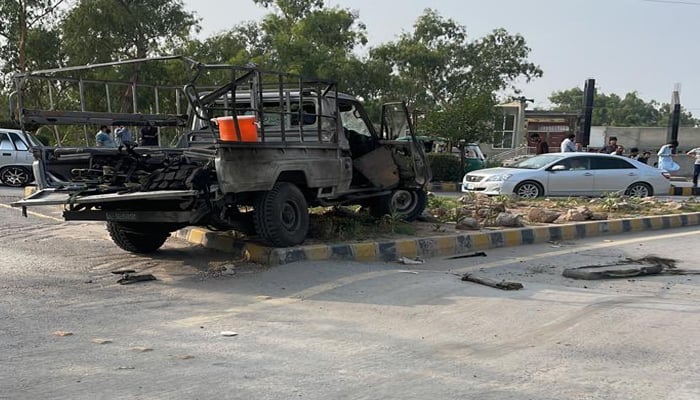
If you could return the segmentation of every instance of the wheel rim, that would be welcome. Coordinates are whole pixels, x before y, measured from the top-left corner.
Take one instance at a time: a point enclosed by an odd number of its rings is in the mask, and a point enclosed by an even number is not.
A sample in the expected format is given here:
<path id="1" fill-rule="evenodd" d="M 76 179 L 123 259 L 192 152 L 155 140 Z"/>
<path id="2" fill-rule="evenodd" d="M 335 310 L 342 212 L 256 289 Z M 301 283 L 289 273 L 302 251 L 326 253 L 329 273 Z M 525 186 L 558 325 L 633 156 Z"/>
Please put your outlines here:
<path id="1" fill-rule="evenodd" d="M 531 183 L 526 183 L 519 186 L 516 192 L 517 195 L 522 198 L 527 198 L 529 199 L 538 197 L 540 195 L 540 191 L 539 187 L 535 184 Z"/>
<path id="2" fill-rule="evenodd" d="M 300 211 L 298 206 L 296 203 L 287 201 L 283 206 L 280 215 L 280 220 L 284 228 L 288 231 L 294 231 L 299 228 L 300 222 Z"/>
<path id="3" fill-rule="evenodd" d="M 409 191 L 402 190 L 394 193 L 391 204 L 394 211 L 400 213 L 408 213 L 416 206 L 417 202 L 415 195 Z"/>
<path id="4" fill-rule="evenodd" d="M 29 181 L 29 175 L 24 169 L 16 167 L 12 167 L 5 170 L 2 175 L 2 179 L 4 183 L 10 186 L 21 186 Z"/>
<path id="5" fill-rule="evenodd" d="M 629 190 L 629 195 L 635 197 L 647 197 L 649 194 L 649 189 L 644 185 L 633 185 Z"/>

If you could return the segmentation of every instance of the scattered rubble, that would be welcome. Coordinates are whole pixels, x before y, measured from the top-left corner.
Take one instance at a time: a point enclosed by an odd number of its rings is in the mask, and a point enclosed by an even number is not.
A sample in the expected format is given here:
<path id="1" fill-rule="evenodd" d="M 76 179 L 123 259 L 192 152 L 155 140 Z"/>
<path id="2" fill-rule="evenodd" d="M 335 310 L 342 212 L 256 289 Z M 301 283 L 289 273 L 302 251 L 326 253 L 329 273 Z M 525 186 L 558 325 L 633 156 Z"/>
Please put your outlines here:
<path id="1" fill-rule="evenodd" d="M 650 255 L 636 259 L 631 258 L 615 263 L 599 265 L 591 265 L 574 268 L 565 269 L 562 274 L 566 277 L 574 279 L 594 280 L 628 278 L 637 276 L 654 275 L 665 273 L 676 275 L 683 274 L 696 274 L 700 271 L 688 271 L 676 269 L 676 262 L 674 259 L 664 258 Z"/>
<path id="2" fill-rule="evenodd" d="M 461 280 L 476 283 L 487 286 L 503 290 L 518 290 L 523 289 L 523 285 L 520 282 L 498 281 L 487 278 L 474 276 L 473 274 L 467 273 L 462 276 Z"/>

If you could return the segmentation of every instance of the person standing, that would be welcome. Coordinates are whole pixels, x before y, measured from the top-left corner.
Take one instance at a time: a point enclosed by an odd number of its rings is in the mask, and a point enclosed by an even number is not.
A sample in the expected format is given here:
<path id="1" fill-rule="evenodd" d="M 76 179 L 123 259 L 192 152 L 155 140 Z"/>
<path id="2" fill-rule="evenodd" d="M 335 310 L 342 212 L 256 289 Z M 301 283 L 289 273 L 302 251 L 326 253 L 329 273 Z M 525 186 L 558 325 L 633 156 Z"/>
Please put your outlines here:
<path id="1" fill-rule="evenodd" d="M 535 149 L 536 155 L 544 154 L 549 153 L 549 148 L 547 143 L 540 138 L 539 134 L 535 133 L 533 133 L 530 137 L 535 144 Z"/>
<path id="2" fill-rule="evenodd" d="M 695 188 L 697 188 L 698 184 L 698 178 L 700 174 L 700 147 L 697 147 L 692 149 L 686 153 L 688 156 L 693 157 L 695 158 L 694 165 L 694 169 L 693 176 L 692 180 L 694 189 Z"/>
<path id="3" fill-rule="evenodd" d="M 658 160 L 657 168 L 669 172 L 674 172 L 680 169 L 679 165 L 673 161 L 673 157 L 675 156 L 674 151 L 678 146 L 678 141 L 674 140 L 669 142 L 661 147 L 657 154 Z"/>
<path id="4" fill-rule="evenodd" d="M 603 147 L 600 151 L 600 153 L 612 154 L 612 153 L 616 152 L 618 146 L 617 143 L 617 137 L 613 136 L 610 136 L 608 140 L 608 145 Z"/>
<path id="5" fill-rule="evenodd" d="M 645 164 L 647 164 L 650 156 L 651 155 L 649 151 L 644 151 L 641 155 L 636 158 L 636 160 Z"/>
<path id="6" fill-rule="evenodd" d="M 624 156 L 624 146 L 620 145 L 618 145 L 616 149 L 612 154 L 620 156 Z"/>
<path id="7" fill-rule="evenodd" d="M 133 135 L 127 127 L 120 125 L 115 131 L 115 139 L 117 146 L 122 147 L 120 146 L 134 145 L 133 139 Z"/>
<path id="8" fill-rule="evenodd" d="M 561 143 L 560 147 L 560 151 L 563 153 L 568 152 L 576 152 L 577 150 L 575 139 L 576 135 L 574 134 L 569 134 Z"/>
<path id="9" fill-rule="evenodd" d="M 638 160 L 640 156 L 639 154 L 639 150 L 637 147 L 633 147 L 632 149 L 631 147 L 628 157 L 635 160 Z"/>
<path id="10" fill-rule="evenodd" d="M 102 125 L 97 133 L 95 137 L 96 147 L 110 147 L 112 148 L 117 147 L 110 134 L 110 130 L 106 125 Z"/>
<path id="11" fill-rule="evenodd" d="M 158 131 L 157 127 L 151 125 L 147 125 L 142 128 L 140 132 L 140 144 L 143 146 L 158 146 Z"/>

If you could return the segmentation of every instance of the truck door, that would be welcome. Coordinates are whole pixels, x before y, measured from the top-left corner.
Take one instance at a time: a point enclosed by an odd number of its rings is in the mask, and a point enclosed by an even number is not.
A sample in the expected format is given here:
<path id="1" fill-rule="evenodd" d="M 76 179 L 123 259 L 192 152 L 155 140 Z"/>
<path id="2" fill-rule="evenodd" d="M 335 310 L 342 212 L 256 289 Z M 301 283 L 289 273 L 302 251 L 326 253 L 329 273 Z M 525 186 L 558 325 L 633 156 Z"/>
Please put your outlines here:
<path id="1" fill-rule="evenodd" d="M 13 165 L 17 163 L 17 151 L 9 136 L 8 132 L 0 132 L 0 168 L 9 165 Z"/>
<path id="2" fill-rule="evenodd" d="M 407 107 L 405 103 L 390 103 L 384 104 L 382 110 L 381 131 L 380 135 L 383 140 L 387 141 L 395 147 L 397 153 L 403 153 L 400 159 L 408 162 L 405 163 L 397 159 L 402 180 L 412 180 L 414 184 L 422 188 L 431 180 L 431 173 L 423 145 L 417 140 Z"/>

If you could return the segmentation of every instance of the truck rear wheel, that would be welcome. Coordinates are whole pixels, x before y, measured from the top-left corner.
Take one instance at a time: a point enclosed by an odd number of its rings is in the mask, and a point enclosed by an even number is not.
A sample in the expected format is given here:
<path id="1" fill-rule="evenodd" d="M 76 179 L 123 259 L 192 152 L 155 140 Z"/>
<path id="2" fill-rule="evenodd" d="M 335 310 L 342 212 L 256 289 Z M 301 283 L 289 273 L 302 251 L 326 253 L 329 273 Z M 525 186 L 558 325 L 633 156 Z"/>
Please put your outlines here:
<path id="1" fill-rule="evenodd" d="M 274 184 L 272 190 L 259 195 L 256 201 L 254 213 L 254 221 L 256 233 L 265 243 L 277 247 L 285 247 L 297 245 L 303 242 L 308 232 L 309 224 L 308 204 L 303 194 L 296 185 L 284 182 Z"/>
<path id="2" fill-rule="evenodd" d="M 107 222 L 107 229 L 114 243 L 122 249 L 134 253 L 150 253 L 155 251 L 161 247 L 170 235 L 168 231 L 154 229 L 151 224 L 111 222 Z"/>
<path id="3" fill-rule="evenodd" d="M 409 190 L 402 189 L 395 190 L 389 195 L 379 197 L 370 207 L 371 214 L 376 217 L 380 217 L 384 215 L 393 214 L 397 215 L 406 221 L 412 221 L 419 217 L 423 212 L 426 206 L 427 200 L 427 195 L 425 191 L 421 190 Z"/>

